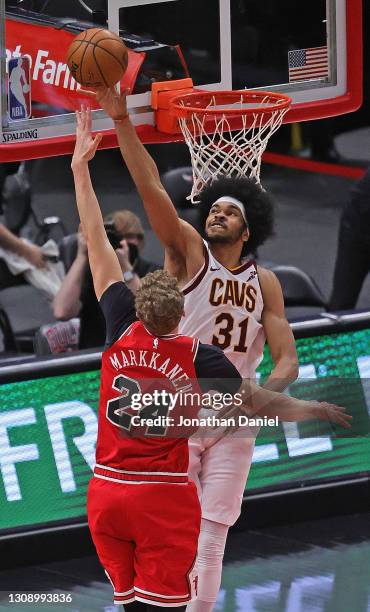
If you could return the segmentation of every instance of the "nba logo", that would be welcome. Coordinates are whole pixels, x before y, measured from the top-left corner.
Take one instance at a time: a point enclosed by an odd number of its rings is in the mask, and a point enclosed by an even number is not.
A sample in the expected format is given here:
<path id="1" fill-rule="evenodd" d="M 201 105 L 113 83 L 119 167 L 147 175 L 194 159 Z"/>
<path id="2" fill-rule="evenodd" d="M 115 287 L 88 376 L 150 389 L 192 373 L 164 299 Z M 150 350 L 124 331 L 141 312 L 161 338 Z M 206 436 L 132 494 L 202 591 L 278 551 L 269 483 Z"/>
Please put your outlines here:
<path id="1" fill-rule="evenodd" d="M 15 120 L 28 119 L 31 115 L 31 97 L 30 74 L 30 59 L 24 56 L 9 60 L 8 65 L 8 106 L 9 118 L 14 121 Z"/>

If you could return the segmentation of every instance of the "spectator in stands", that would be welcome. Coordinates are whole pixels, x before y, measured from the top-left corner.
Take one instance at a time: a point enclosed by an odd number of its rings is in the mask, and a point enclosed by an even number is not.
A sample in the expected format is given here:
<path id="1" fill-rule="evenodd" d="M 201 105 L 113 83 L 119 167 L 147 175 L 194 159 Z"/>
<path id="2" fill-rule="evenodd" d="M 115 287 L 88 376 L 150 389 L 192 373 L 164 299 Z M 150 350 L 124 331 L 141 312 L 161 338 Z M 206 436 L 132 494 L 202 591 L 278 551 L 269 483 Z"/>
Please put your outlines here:
<path id="1" fill-rule="evenodd" d="M 1 163 L 0 166 L 0 205 L 1 203 L 1 196 L 6 178 L 8 176 L 14 174 L 16 174 L 19 169 L 20 165 L 20 162 L 11 162 L 9 163 Z"/>
<path id="2" fill-rule="evenodd" d="M 6 226 L 0 223 L 0 247 L 24 258 L 37 268 L 43 268 L 45 265 L 42 249 L 38 246 L 24 241 L 8 230 Z M 15 276 L 9 271 L 8 267 L 3 259 L 0 259 L 0 289 L 24 283 L 25 281 L 22 274 Z"/>
<path id="3" fill-rule="evenodd" d="M 23 240 L 7 228 L 4 224 L 0 223 L 0 248 L 6 250 L 27 260 L 34 267 L 40 269 L 45 267 L 45 261 L 41 247 Z M 0 258 L 0 289 L 22 284 L 26 282 L 23 274 L 13 274 L 9 269 L 4 259 Z M 12 163 L 0 163 L 0 213 L 3 214 L 3 207 L 4 187 L 7 177 L 14 175 L 18 172 L 20 166 L 20 162 Z"/>
<path id="4" fill-rule="evenodd" d="M 53 302 L 53 310 L 55 318 L 59 320 L 66 320 L 79 316 L 81 323 L 79 349 L 99 347 L 103 346 L 105 341 L 105 322 L 94 291 L 91 273 L 88 264 L 87 249 L 83 235 L 79 231 L 77 254 L 72 265 L 67 273 L 62 285 Z M 105 219 L 106 227 L 111 241 L 116 250 L 117 256 L 120 262 L 124 279 L 131 290 L 135 292 L 139 285 L 139 278 L 161 267 L 142 258 L 140 254 L 144 244 L 144 231 L 140 220 L 133 212 L 126 210 L 121 210 L 108 215 Z M 113 227 L 113 232 L 109 227 L 110 223 Z"/>
<path id="5" fill-rule="evenodd" d="M 144 246 L 144 230 L 139 217 L 129 210 L 119 210 L 105 216 L 105 224 L 112 223 L 117 233 L 128 243 L 130 251 L 130 259 L 132 262 L 133 270 L 139 277 L 143 277 L 148 273 L 157 270 L 160 266 L 152 262 L 145 260 L 140 254 Z"/>
<path id="6" fill-rule="evenodd" d="M 363 178 L 357 182 L 352 192 L 351 197 L 343 211 L 341 217 L 334 277 L 333 289 L 329 303 L 329 310 L 345 310 L 354 309 L 364 281 L 370 269 L 370 235 L 369 231 L 370 223 L 370 165 Z"/>

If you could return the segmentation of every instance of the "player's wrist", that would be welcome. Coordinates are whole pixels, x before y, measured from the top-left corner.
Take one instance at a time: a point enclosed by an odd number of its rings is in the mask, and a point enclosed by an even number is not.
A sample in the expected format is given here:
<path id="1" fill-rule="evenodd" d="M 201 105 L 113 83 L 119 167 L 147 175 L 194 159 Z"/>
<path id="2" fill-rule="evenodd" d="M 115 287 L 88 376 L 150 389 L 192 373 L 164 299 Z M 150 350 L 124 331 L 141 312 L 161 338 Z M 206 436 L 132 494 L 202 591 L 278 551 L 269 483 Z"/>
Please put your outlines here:
<path id="1" fill-rule="evenodd" d="M 120 116 L 117 118 L 113 119 L 114 124 L 117 125 L 122 125 L 128 118 L 129 120 L 129 114 L 126 110 L 126 113 L 121 116 Z"/>
<path id="2" fill-rule="evenodd" d="M 77 172 L 87 167 L 88 163 L 87 161 L 81 158 L 77 159 L 72 159 L 71 166 L 72 172 L 76 173 Z"/>

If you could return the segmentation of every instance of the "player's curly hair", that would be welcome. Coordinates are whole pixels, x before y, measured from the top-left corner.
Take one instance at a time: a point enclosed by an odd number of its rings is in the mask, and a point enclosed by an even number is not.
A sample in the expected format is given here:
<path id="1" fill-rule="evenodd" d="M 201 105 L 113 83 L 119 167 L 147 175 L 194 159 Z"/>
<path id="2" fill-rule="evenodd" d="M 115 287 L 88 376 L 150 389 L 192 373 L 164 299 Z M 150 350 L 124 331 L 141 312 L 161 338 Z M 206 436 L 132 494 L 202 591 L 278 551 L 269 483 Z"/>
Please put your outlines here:
<path id="1" fill-rule="evenodd" d="M 199 194 L 200 201 L 197 205 L 199 212 L 201 226 L 205 233 L 205 224 L 211 207 L 216 200 L 223 196 L 229 195 L 239 200 L 244 204 L 249 228 L 250 235 L 248 240 L 244 245 L 242 250 L 241 257 L 244 257 L 250 253 L 255 254 L 258 247 L 262 245 L 266 240 L 274 234 L 274 207 L 273 202 L 269 194 L 260 187 L 254 180 L 247 178 L 238 178 L 220 177 L 214 181 Z"/>
<path id="2" fill-rule="evenodd" d="M 178 286 L 176 279 L 163 270 L 157 270 L 141 278 L 141 285 L 136 294 L 135 302 L 136 310 L 138 316 L 148 330 L 157 336 L 161 336 L 169 333 L 176 328 L 182 316 L 184 307 L 184 297 Z"/>

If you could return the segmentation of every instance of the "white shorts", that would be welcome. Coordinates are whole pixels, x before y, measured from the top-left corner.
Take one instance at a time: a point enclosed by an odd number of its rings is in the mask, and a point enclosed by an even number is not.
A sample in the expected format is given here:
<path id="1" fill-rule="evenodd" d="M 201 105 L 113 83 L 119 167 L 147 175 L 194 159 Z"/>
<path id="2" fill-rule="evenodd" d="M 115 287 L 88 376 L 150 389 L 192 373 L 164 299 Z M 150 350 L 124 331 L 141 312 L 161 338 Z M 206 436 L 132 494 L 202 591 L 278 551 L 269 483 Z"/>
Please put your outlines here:
<path id="1" fill-rule="evenodd" d="M 206 519 L 231 526 L 235 523 L 240 514 L 242 501 L 249 472 L 255 444 L 255 436 L 258 430 L 252 436 L 250 431 L 241 436 L 239 431 L 237 435 L 230 435 L 218 438 L 210 436 L 200 436 L 198 431 L 189 441 L 189 476 L 196 484 L 201 505 L 202 517 Z"/>

